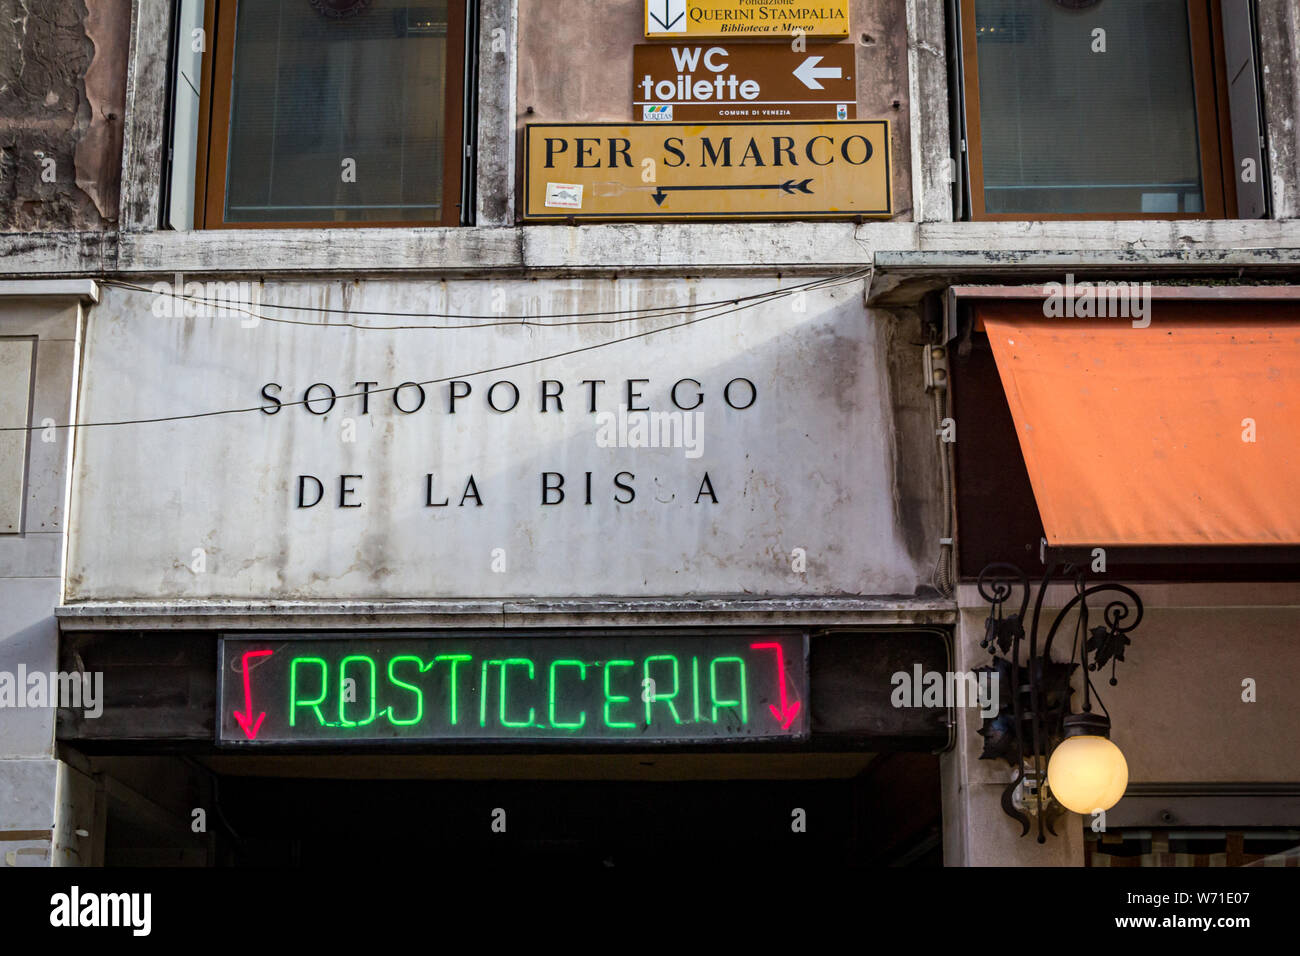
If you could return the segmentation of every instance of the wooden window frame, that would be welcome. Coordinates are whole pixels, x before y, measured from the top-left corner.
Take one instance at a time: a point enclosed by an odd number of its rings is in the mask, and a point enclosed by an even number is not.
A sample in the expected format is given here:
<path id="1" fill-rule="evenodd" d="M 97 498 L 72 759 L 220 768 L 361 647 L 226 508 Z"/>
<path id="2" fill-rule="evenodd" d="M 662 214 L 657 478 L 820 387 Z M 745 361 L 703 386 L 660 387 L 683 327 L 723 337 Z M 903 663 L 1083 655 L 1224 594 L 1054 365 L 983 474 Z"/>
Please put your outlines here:
<path id="1" fill-rule="evenodd" d="M 994 213 L 986 212 L 983 163 L 975 5 L 975 0 L 960 0 L 962 67 L 961 83 L 965 101 L 966 153 L 970 182 L 970 218 L 974 221 L 1088 221 L 1233 219 L 1237 217 L 1235 182 L 1232 178 L 1231 128 L 1228 114 L 1226 60 L 1222 40 L 1222 8 L 1220 0 L 1187 0 L 1200 159 L 1205 208 L 1199 213 Z"/>
<path id="2" fill-rule="evenodd" d="M 204 28 L 210 40 L 203 54 L 197 169 L 195 188 L 195 229 L 372 228 L 411 228 L 460 225 L 463 165 L 465 56 L 472 55 L 465 40 L 466 0 L 448 0 L 448 19 L 445 88 L 446 141 L 443 152 L 443 213 L 437 220 L 410 220 L 229 222 L 224 219 L 237 5 L 241 0 L 210 0 L 205 4 Z"/>

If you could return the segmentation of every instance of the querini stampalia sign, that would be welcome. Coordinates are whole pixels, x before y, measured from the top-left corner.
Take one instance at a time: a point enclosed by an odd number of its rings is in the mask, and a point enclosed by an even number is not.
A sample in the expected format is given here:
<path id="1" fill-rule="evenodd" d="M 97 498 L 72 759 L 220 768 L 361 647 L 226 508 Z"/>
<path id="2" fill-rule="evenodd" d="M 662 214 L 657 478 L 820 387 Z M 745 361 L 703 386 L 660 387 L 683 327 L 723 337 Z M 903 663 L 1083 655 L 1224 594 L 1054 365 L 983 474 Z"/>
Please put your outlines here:
<path id="1" fill-rule="evenodd" d="M 645 0 L 645 35 L 650 39 L 688 36 L 711 37 L 759 36 L 766 37 L 797 35 L 843 37 L 848 34 L 849 24 L 848 0 L 823 0 L 817 3 L 806 0 Z"/>

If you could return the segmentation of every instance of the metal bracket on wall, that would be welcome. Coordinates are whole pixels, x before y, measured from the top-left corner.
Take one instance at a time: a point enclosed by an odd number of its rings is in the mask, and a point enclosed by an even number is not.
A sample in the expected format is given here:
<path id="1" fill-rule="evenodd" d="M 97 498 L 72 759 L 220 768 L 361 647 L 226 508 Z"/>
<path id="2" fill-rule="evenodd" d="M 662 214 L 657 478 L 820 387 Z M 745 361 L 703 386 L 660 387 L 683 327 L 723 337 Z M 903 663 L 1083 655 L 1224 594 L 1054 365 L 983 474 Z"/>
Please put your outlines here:
<path id="1" fill-rule="evenodd" d="M 1291 827 L 1300 826 L 1300 784 L 1248 783 L 1212 784 L 1182 783 L 1130 784 L 1123 799 L 1107 813 L 1106 828 L 1151 827 Z"/>

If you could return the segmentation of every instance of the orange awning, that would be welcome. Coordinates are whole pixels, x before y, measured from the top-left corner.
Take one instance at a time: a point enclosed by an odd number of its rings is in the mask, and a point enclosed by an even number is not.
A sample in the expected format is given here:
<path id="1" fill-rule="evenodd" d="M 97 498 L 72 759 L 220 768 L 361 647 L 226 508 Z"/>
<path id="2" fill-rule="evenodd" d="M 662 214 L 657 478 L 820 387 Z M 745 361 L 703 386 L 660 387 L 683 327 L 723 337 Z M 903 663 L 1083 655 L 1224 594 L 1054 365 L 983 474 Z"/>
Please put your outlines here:
<path id="1" fill-rule="evenodd" d="M 1300 545 L 1300 323 L 1257 319 L 1159 318 L 1143 329 L 1126 320 L 1044 318 L 1039 303 L 995 302 L 978 305 L 1009 403 L 1048 542 L 1056 546 Z"/>

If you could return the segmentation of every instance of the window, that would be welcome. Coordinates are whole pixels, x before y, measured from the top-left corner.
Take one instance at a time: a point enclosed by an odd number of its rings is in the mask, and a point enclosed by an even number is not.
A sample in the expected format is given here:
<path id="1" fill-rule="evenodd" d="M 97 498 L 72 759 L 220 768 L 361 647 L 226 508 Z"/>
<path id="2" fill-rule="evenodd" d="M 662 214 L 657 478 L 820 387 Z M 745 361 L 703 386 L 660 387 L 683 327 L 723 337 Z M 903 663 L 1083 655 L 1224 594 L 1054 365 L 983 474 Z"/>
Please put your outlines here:
<path id="1" fill-rule="evenodd" d="M 456 225 L 461 222 L 465 52 L 467 48 L 464 0 L 425 0 L 420 4 L 389 0 L 207 0 L 205 24 L 212 41 L 203 57 L 195 184 L 194 226 L 198 228 L 309 226 Z"/>
<path id="2" fill-rule="evenodd" d="M 29 337 L 0 336 L 0 421 L 9 427 L 28 424 L 30 420 L 33 371 L 36 341 Z M 0 430 L 0 535 L 21 534 L 23 529 L 23 509 L 26 492 L 28 437 L 27 430 Z"/>
<path id="3" fill-rule="evenodd" d="M 1223 38 L 1225 12 L 1237 33 L 1250 17 L 1249 2 L 1234 0 L 960 0 L 960 25 L 966 125 L 966 154 L 971 216 L 976 219 L 1201 218 L 1236 217 L 1238 205 L 1233 135 L 1228 104 L 1244 113 L 1258 108 L 1257 100 L 1245 95 L 1240 104 L 1229 95 Z M 1253 38 L 1246 27 L 1250 71 L 1241 92 L 1255 94 Z M 1241 144 L 1258 151 L 1242 127 Z M 1263 182 L 1257 168 L 1252 181 Z"/>
<path id="4" fill-rule="evenodd" d="M 1203 828 L 1172 830 L 1121 828 L 1101 833 L 1085 832 L 1085 865 L 1091 867 L 1200 867 L 1295 866 L 1300 858 L 1300 829 L 1239 828 L 1230 830 Z"/>

